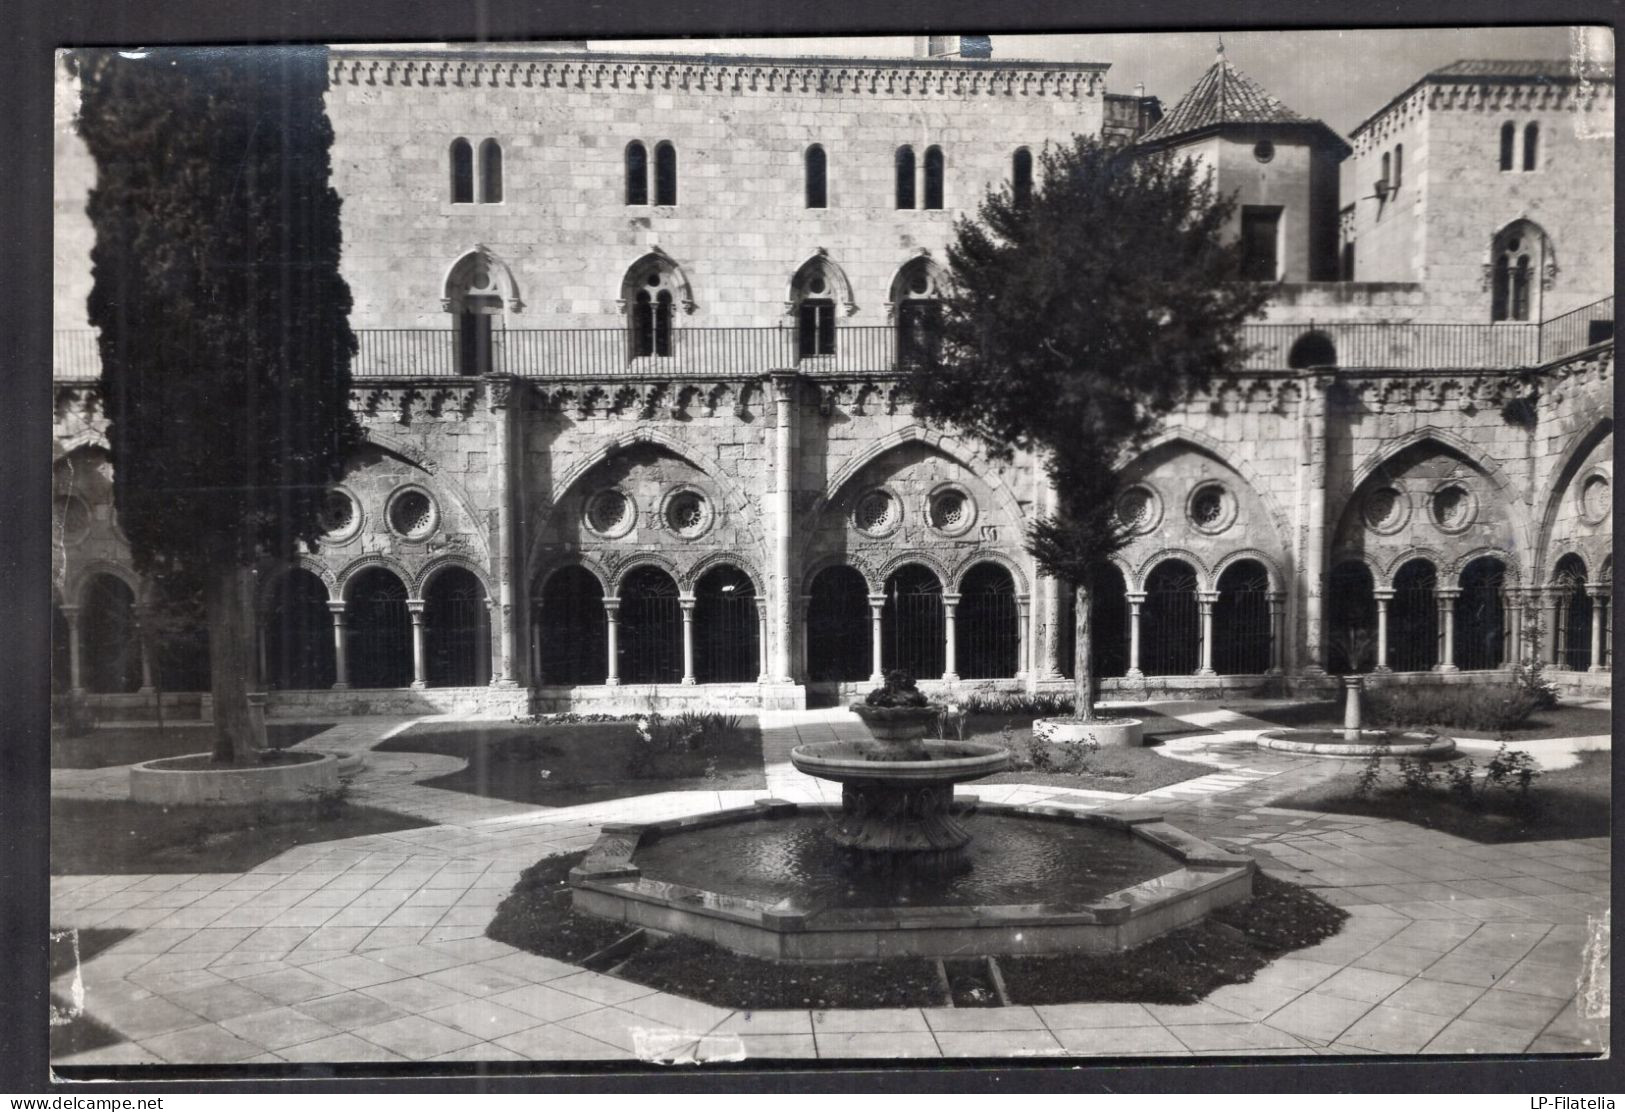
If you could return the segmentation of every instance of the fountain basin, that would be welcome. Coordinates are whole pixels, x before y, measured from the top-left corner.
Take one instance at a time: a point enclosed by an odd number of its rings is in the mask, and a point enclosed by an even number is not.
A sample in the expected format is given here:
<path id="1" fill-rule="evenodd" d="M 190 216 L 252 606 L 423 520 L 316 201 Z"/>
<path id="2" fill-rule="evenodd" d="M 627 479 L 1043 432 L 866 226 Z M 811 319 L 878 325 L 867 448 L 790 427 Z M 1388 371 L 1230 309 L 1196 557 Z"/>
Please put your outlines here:
<path id="1" fill-rule="evenodd" d="M 1284 729 L 1264 731 L 1259 734 L 1256 743 L 1260 748 L 1334 758 L 1361 759 L 1373 756 L 1439 759 L 1453 756 L 1456 751 L 1454 739 L 1427 733 L 1368 729 L 1359 731 L 1359 740 L 1353 743 L 1345 739 L 1344 730 L 1337 728 L 1319 729 Z"/>
<path id="2" fill-rule="evenodd" d="M 1021 954 L 1102 953 L 1126 949 L 1201 918 L 1210 910 L 1251 897 L 1252 860 L 1208 845 L 1144 811 L 1078 812 L 1065 808 L 984 804 L 963 797 L 955 802 L 954 819 L 974 826 L 992 818 L 1016 831 L 1015 845 L 1055 842 L 1050 871 L 1034 870 L 1018 855 L 1003 869 L 996 858 L 1005 835 L 978 828 L 970 852 L 984 856 L 973 869 L 947 880 L 926 877 L 902 887 L 887 876 L 869 885 L 829 876 L 815 846 L 838 852 L 822 835 L 834 819 L 825 808 L 768 800 L 750 807 L 646 825 L 610 824 L 571 876 L 573 907 L 582 912 L 660 931 L 698 937 L 743 954 L 786 960 L 826 961 L 897 956 L 948 957 Z M 1099 835 L 1108 847 L 1098 855 L 1110 864 L 1080 888 L 1054 879 L 1086 870 L 1064 838 L 1079 834 Z M 816 827 L 817 839 L 796 831 L 797 823 Z M 766 883 L 753 879 L 751 871 L 766 868 Z"/>
<path id="3" fill-rule="evenodd" d="M 1008 766 L 1009 753 L 1003 747 L 970 742 L 930 740 L 917 743 L 919 750 L 902 751 L 883 742 L 841 741 L 814 743 L 794 748 L 790 755 L 793 766 L 804 774 L 840 783 L 863 782 L 881 779 L 912 784 L 950 784 L 983 778 L 1003 770 Z M 924 759 L 914 754 L 923 749 Z"/>

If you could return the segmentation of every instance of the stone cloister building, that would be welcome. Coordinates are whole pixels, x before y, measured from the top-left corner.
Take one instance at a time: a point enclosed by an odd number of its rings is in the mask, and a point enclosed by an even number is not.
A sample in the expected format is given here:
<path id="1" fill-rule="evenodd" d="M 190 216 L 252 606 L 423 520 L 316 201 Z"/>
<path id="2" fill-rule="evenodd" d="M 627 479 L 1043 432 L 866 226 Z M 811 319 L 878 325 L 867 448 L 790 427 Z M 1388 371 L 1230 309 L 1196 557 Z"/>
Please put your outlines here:
<path id="1" fill-rule="evenodd" d="M 977 443 L 916 418 L 896 368 L 928 330 L 954 225 L 992 187 L 1031 188 L 1045 147 L 1084 132 L 1201 158 L 1237 202 L 1236 227 L 1253 279 L 1280 283 L 1243 369 L 1168 419 L 1155 439 L 1124 460 L 1119 511 L 1135 535 L 1102 576 L 1096 646 L 1107 694 L 1290 689 L 1354 667 L 1393 682 L 1474 681 L 1539 654 L 1571 686 L 1607 687 L 1611 617 L 1613 75 L 1545 63 L 1468 61 L 1423 76 L 1347 138 L 1292 111 L 1221 56 L 1174 108 L 1108 92 L 1108 66 L 968 57 L 896 59 L 628 56 L 557 47 L 333 48 L 328 103 L 359 354 L 352 397 L 368 438 L 329 500 L 327 538 L 293 566 L 260 569 L 260 679 L 276 712 L 454 708 L 785 707 L 860 691 L 884 669 L 903 666 L 946 690 L 1060 688 L 1070 670 L 1070 591 L 1040 575 L 1022 545 L 1026 525 L 1055 505 L 1039 458 L 992 459 Z M 114 519 L 94 341 L 85 318 L 91 231 L 82 206 L 95 171 L 70 126 L 76 96 L 64 71 L 58 108 L 54 567 L 57 683 L 137 714 L 162 686 L 180 714 L 204 701 L 206 645 L 199 635 L 158 627 Z"/>

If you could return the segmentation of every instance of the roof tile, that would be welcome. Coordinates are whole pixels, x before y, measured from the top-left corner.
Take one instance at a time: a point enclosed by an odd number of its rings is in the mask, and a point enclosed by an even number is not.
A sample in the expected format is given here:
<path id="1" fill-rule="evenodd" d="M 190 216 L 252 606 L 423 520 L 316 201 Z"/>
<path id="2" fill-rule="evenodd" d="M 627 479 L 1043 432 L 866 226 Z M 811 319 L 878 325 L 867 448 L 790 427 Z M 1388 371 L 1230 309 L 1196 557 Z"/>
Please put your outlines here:
<path id="1" fill-rule="evenodd" d="M 1141 142 L 1155 142 L 1193 133 L 1223 124 L 1308 124 L 1317 122 L 1292 110 L 1229 62 L 1221 53 L 1214 63 L 1179 103 L 1142 137 Z"/>

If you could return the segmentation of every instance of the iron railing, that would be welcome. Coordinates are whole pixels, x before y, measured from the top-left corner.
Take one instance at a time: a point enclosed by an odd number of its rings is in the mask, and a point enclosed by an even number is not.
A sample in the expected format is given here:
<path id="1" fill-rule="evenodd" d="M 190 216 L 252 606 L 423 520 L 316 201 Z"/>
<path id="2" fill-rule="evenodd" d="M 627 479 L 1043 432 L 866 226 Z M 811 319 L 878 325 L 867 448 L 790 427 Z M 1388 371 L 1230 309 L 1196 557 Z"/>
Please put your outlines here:
<path id="1" fill-rule="evenodd" d="M 866 583 L 859 572 L 845 565 L 822 570 L 813 580 L 807 612 L 807 671 L 809 679 L 816 682 L 864 680 L 870 676 L 872 664 L 872 619 Z"/>
<path id="2" fill-rule="evenodd" d="M 894 324 L 837 327 L 832 354 L 802 355 L 796 327 L 673 328 L 670 355 L 636 355 L 635 336 L 626 328 L 494 330 L 488 356 L 464 357 L 452 328 L 360 329 L 352 372 L 357 378 L 449 376 L 492 372 L 539 379 L 613 375 L 686 376 L 752 375 L 779 368 L 843 374 L 892 373 L 903 369 L 904 356 L 923 347 L 917 326 L 907 333 Z M 1489 370 L 1538 366 L 1613 337 L 1612 296 L 1543 323 L 1294 322 L 1245 324 L 1240 331 L 1246 371 L 1280 370 L 1326 365 L 1360 369 Z M 52 373 L 59 379 L 95 378 L 100 372 L 95 334 L 89 330 L 56 331 Z"/>
<path id="3" fill-rule="evenodd" d="M 1544 322 L 1540 326 L 1539 361 L 1545 364 L 1596 344 L 1612 341 L 1614 333 L 1614 298 L 1610 296 Z"/>
<path id="4" fill-rule="evenodd" d="M 946 665 L 945 620 L 941 587 L 933 575 L 916 565 L 909 565 L 895 573 L 887 585 L 882 617 L 882 661 L 884 670 L 902 669 L 917 679 L 937 679 L 944 674 Z"/>
<path id="5" fill-rule="evenodd" d="M 449 569 L 439 575 L 429 590 L 424 611 L 425 679 L 429 686 L 482 686 L 490 682 L 490 638 L 489 612 L 483 588 L 470 572 L 459 569 Z"/>
<path id="6" fill-rule="evenodd" d="M 1001 568 L 981 565 L 966 576 L 956 614 L 956 666 L 958 674 L 965 679 L 1012 678 L 1018 672 L 1020 639 L 1018 606 L 1013 583 L 1008 572 Z"/>
<path id="7" fill-rule="evenodd" d="M 1146 600 L 1142 605 L 1141 627 L 1141 669 L 1147 676 L 1190 675 L 1196 672 L 1200 664 L 1202 627 L 1197 591 L 1198 584 L 1194 571 L 1181 561 L 1169 560 L 1157 566 L 1147 578 Z"/>
<path id="8" fill-rule="evenodd" d="M 683 677 L 681 613 L 677 587 L 668 575 L 658 569 L 643 567 L 629 574 L 620 591 L 618 651 L 618 677 L 624 683 L 678 683 Z"/>
<path id="9" fill-rule="evenodd" d="M 607 654 L 607 621 L 601 585 L 592 573 L 578 566 L 570 566 L 559 570 L 549 578 L 533 617 L 533 630 L 541 683 L 553 685 L 594 685 L 604 683 L 608 673 Z"/>
<path id="10" fill-rule="evenodd" d="M 354 688 L 400 688 L 408 686 L 413 678 L 411 623 L 405 587 L 388 571 L 362 572 L 364 579 L 351 589 L 345 610 L 348 681 Z"/>
<path id="11" fill-rule="evenodd" d="M 1213 612 L 1214 643 L 1212 653 L 1213 670 L 1219 675 L 1257 675 L 1266 673 L 1270 667 L 1272 624 L 1268 600 L 1269 588 L 1268 576 L 1263 567 L 1251 561 L 1243 561 L 1231 566 L 1221 578 Z"/>

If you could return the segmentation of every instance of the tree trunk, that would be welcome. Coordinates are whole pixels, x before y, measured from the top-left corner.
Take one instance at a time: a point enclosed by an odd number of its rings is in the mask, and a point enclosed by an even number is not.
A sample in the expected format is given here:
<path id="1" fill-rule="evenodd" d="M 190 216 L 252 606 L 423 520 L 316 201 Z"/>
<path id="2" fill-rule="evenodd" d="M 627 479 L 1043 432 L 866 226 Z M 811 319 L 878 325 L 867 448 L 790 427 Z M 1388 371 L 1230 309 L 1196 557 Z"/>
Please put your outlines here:
<path id="1" fill-rule="evenodd" d="M 1091 634 L 1091 593 L 1086 585 L 1075 586 L 1074 603 L 1074 683 L 1075 717 L 1087 721 L 1093 721 L 1095 717 L 1094 707 L 1096 688 L 1092 667 Z"/>
<path id="2" fill-rule="evenodd" d="M 214 760 L 241 763 L 253 761 L 266 746 L 262 723 L 250 714 L 247 695 L 253 673 L 253 623 L 250 573 L 245 569 L 233 566 L 214 569 L 205 586 L 205 600 L 210 642 L 210 666 L 215 728 Z"/>

